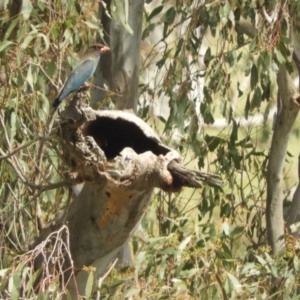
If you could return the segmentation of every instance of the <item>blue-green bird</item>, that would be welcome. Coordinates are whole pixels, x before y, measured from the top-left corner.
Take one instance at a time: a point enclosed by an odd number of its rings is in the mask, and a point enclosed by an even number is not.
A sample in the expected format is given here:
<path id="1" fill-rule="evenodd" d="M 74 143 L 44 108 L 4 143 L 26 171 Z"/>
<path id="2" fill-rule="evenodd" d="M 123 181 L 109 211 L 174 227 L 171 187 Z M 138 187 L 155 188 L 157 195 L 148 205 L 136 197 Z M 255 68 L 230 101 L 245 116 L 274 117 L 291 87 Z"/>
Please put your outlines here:
<path id="1" fill-rule="evenodd" d="M 100 59 L 101 55 L 110 50 L 109 47 L 105 46 L 101 44 L 97 44 L 90 46 L 81 58 L 78 64 L 74 68 L 66 80 L 58 96 L 53 103 L 53 108 L 56 109 L 65 98 L 70 94 L 75 91 L 91 77 L 94 73 L 96 69 Z"/>

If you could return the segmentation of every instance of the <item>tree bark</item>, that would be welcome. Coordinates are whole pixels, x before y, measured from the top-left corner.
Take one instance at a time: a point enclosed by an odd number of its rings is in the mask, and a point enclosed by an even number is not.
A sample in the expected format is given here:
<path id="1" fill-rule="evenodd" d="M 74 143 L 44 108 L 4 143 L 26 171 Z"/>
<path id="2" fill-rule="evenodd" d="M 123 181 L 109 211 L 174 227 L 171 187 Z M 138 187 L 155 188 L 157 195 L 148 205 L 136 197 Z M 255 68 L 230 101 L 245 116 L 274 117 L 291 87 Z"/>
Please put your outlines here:
<path id="1" fill-rule="evenodd" d="M 283 172 L 288 143 L 291 131 L 299 110 L 298 95 L 292 79 L 283 63 L 279 67 L 279 71 L 277 76 L 278 90 L 278 110 L 271 144 L 267 174 L 267 200 L 266 211 L 267 233 L 268 242 L 271 247 L 274 254 L 278 252 L 284 244 L 282 239 L 284 232 L 283 207 L 283 194 L 282 190 Z"/>
<path id="2" fill-rule="evenodd" d="M 300 218 L 300 184 L 299 182 L 293 196 L 290 208 L 288 213 L 287 224 L 288 229 L 295 238 L 298 239 L 300 238 L 300 228 L 299 224 Z M 299 154 L 298 161 L 298 180 L 300 180 L 300 156 Z"/>
<path id="3" fill-rule="evenodd" d="M 143 0 L 128 1 L 129 5 L 128 10 L 128 24 L 134 33 L 130 33 L 123 25 L 118 15 L 110 10 L 111 0 L 105 1 L 108 12 L 112 15 L 112 19 L 108 17 L 102 4 L 100 3 L 99 13 L 98 17 L 102 22 L 104 30 L 104 41 L 99 38 L 99 42 L 109 45 L 111 50 L 105 61 L 101 60 L 98 68 L 95 73 L 95 79 L 94 83 L 95 87 L 92 94 L 92 104 L 103 101 L 108 97 L 116 104 L 117 109 L 131 109 L 136 110 L 138 99 L 139 70 L 140 58 L 140 49 L 144 3 Z M 109 91 L 104 90 L 105 84 L 109 86 Z"/>
<path id="4" fill-rule="evenodd" d="M 97 102 L 101 102 L 101 107 L 111 107 L 110 102 L 112 101 L 118 109 L 131 109 L 136 112 L 138 100 L 139 66 L 140 62 L 140 47 L 144 4 L 144 0 L 128 1 L 128 23 L 134 34 L 129 33 L 120 20 L 120 16 L 111 10 L 111 0 L 106 0 L 99 4 L 98 17 L 103 27 L 103 38 L 98 36 L 98 41 L 108 45 L 111 49 L 105 59 L 101 60 L 95 74 L 94 86 L 92 94 L 92 104 L 96 105 Z M 128 248 L 127 244 L 120 250 L 119 263 L 124 265 L 132 258 L 123 256 L 123 249 Z M 126 10 L 124 8 L 124 15 Z"/>
<path id="5" fill-rule="evenodd" d="M 284 244 L 283 234 L 285 233 L 283 214 L 283 200 L 284 198 L 282 189 L 283 175 L 283 171 L 287 149 L 289 139 L 292 128 L 298 114 L 300 101 L 299 100 L 299 95 L 291 77 L 286 68 L 285 64 L 280 64 L 277 79 L 278 86 L 277 111 L 278 109 L 272 140 L 269 158 L 267 177 L 267 203 L 266 210 L 267 232 L 268 243 L 272 248 L 272 253 L 277 253 Z M 297 204 L 299 197 L 299 186 L 294 195 L 287 222 L 288 226 L 297 221 L 297 216 L 293 210 L 300 206 Z M 297 47 L 294 47 L 293 57 L 299 72 L 297 53 Z M 294 45 L 296 45 L 295 35 L 293 35 L 293 25 L 290 21 L 290 28 L 294 41 Z"/>

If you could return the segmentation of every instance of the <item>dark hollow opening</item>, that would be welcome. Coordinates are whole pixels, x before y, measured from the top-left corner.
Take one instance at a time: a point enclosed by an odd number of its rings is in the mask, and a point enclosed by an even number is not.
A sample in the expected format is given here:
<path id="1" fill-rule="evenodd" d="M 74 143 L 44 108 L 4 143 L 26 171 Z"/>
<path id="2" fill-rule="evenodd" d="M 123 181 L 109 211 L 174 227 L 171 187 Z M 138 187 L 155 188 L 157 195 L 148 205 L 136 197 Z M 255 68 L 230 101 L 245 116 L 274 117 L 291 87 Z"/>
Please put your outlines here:
<path id="1" fill-rule="evenodd" d="M 147 137 L 141 129 L 137 125 L 133 123 L 120 118 L 114 119 L 107 117 L 98 117 L 98 119 L 92 122 L 86 127 L 84 131 L 84 135 L 88 136 L 92 136 L 98 145 L 104 152 L 107 158 L 108 159 L 112 159 L 118 155 L 125 147 L 129 147 L 133 149 L 136 153 L 140 154 L 145 152 L 150 151 L 156 155 L 164 155 L 170 151 L 161 145 L 153 139 Z"/>

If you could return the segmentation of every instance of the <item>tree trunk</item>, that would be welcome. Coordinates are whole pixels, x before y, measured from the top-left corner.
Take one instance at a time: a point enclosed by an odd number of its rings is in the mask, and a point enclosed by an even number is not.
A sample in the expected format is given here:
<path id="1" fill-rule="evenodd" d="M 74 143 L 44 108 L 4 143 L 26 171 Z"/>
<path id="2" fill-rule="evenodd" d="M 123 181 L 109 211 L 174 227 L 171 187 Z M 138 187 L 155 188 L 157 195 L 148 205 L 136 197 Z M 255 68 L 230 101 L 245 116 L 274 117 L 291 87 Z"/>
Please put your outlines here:
<path id="1" fill-rule="evenodd" d="M 266 210 L 267 232 L 268 243 L 271 247 L 274 254 L 278 252 L 284 244 L 282 239 L 284 232 L 283 207 L 283 194 L 282 189 L 283 175 L 283 171 L 289 138 L 295 120 L 298 114 L 299 107 L 298 98 L 297 100 L 298 95 L 292 79 L 287 70 L 284 64 L 280 65 L 277 77 L 278 89 L 278 109 L 271 146 L 269 157 L 269 161 L 267 175 L 267 203 Z"/>
<path id="2" fill-rule="evenodd" d="M 285 64 L 280 64 L 277 77 L 278 89 L 278 110 L 270 152 L 267 179 L 267 208 L 266 213 L 268 242 L 272 249 L 273 253 L 277 253 L 284 244 L 283 235 L 285 233 L 283 215 L 283 201 L 284 197 L 282 191 L 283 171 L 287 149 L 290 134 L 294 123 L 298 114 L 300 103 L 299 95 L 291 77 L 286 68 Z M 299 186 L 298 186 L 292 200 L 292 204 L 288 215 L 287 222 L 288 228 L 295 222 L 299 221 L 299 213 L 297 210 L 299 207 Z M 290 24 L 290 30 L 292 34 L 294 49 L 293 58 L 299 71 L 298 44 L 299 46 L 298 36 L 293 25 L 294 20 Z M 294 18 L 298 17 L 295 14 Z M 295 12 L 289 12 L 293 14 Z"/>
<path id="3" fill-rule="evenodd" d="M 111 0 L 106 0 L 107 9 L 113 18 L 108 17 L 101 3 L 100 4 L 99 13 L 98 17 L 103 25 L 104 31 L 104 41 L 100 39 L 98 41 L 109 45 L 111 50 L 106 60 L 101 60 L 100 64 L 95 73 L 95 79 L 94 83 L 95 87 L 92 94 L 92 104 L 103 101 L 108 97 L 116 104 L 117 109 L 131 109 L 136 110 L 138 99 L 139 70 L 140 58 L 140 49 L 144 0 L 140 0 L 128 1 L 129 5 L 128 10 L 128 24 L 134 33 L 129 32 L 130 29 L 125 27 L 122 23 L 118 14 L 111 11 Z M 108 85 L 109 92 L 104 90 L 104 84 Z"/>
<path id="4" fill-rule="evenodd" d="M 110 106 L 110 101 L 114 102 L 118 109 L 131 109 L 136 112 L 138 100 L 139 69 L 140 59 L 140 48 L 143 14 L 144 4 L 144 0 L 128 1 L 128 20 L 128 24 L 133 33 L 129 33 L 120 20 L 120 15 L 115 11 L 111 11 L 111 0 L 107 0 L 99 4 L 98 17 L 103 27 L 103 38 L 98 36 L 98 42 L 103 43 L 109 46 L 111 50 L 106 56 L 105 59 L 101 59 L 98 67 L 95 73 L 94 86 L 92 93 L 92 98 L 91 103 L 95 106 L 97 102 L 101 102 L 101 108 Z M 118 263 L 122 265 L 128 264 L 131 260 L 131 257 L 126 249 L 128 249 L 128 244 L 126 244 L 117 255 L 119 259 Z M 128 255 L 124 256 L 125 251 Z"/>

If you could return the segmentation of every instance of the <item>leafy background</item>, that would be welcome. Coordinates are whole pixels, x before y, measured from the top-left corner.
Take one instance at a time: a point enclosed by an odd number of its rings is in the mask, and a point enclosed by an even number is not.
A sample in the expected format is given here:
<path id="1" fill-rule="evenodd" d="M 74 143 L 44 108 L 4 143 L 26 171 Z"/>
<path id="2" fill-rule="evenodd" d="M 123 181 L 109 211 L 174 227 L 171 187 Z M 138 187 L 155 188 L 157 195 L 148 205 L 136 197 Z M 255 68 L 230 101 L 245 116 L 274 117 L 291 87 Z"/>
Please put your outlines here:
<path id="1" fill-rule="evenodd" d="M 265 209 L 266 191 L 266 171 L 277 93 L 276 74 L 280 63 L 286 62 L 291 74 L 294 69 L 289 59 L 290 51 L 289 29 L 291 21 L 287 14 L 280 15 L 278 23 L 269 23 L 257 16 L 257 10 L 269 4 L 252 1 L 145 1 L 142 39 L 138 115 L 149 122 L 160 134 L 165 143 L 179 151 L 189 166 L 220 174 L 227 184 L 223 190 L 206 186 L 199 190 L 185 190 L 174 195 L 157 191 L 142 223 L 132 239 L 133 265 L 112 271 L 99 287 L 92 270 L 87 267 L 90 276 L 86 289 L 86 298 L 92 298 L 101 295 L 102 299 L 114 298 L 157 299 L 267 299 L 298 299 L 299 285 L 298 240 L 287 234 L 286 247 L 275 256 L 271 255 L 266 239 Z M 2 11 L 0 54 L 1 60 L 0 123 L 2 133 L 0 137 L 0 171 L 1 227 L 0 294 L 3 299 L 59 299 L 66 290 L 59 283 L 59 273 L 34 270 L 32 261 L 36 253 L 28 252 L 30 242 L 37 235 L 40 220 L 46 223 L 54 219 L 56 213 L 65 208 L 70 200 L 71 192 L 65 183 L 65 173 L 69 167 L 63 164 L 58 143 L 54 135 L 48 139 L 42 161 L 39 156 L 40 144 L 52 101 L 69 71 L 76 62 L 76 52 L 81 52 L 85 45 L 94 43 L 97 34 L 102 35 L 102 26 L 97 17 L 98 6 L 105 5 L 96 1 L 33 1 L 25 0 L 19 15 L 13 19 L 8 10 Z M 295 160 L 299 131 L 295 125 L 290 144 L 285 171 L 285 208 L 289 205 L 291 189 L 297 180 L 297 167 Z M 235 30 L 235 22 L 242 16 L 260 28 L 253 39 Z M 129 2 L 115 0 L 112 4 L 115 13 L 127 30 L 131 30 L 127 20 Z M 41 274 L 47 279 L 37 287 L 34 281 Z M 290 3 L 297 12 L 297 0 Z M 52 238 L 59 240 L 61 232 Z M 63 245 L 59 245 L 57 252 L 62 251 Z M 261 122 L 253 123 L 258 117 Z"/>

